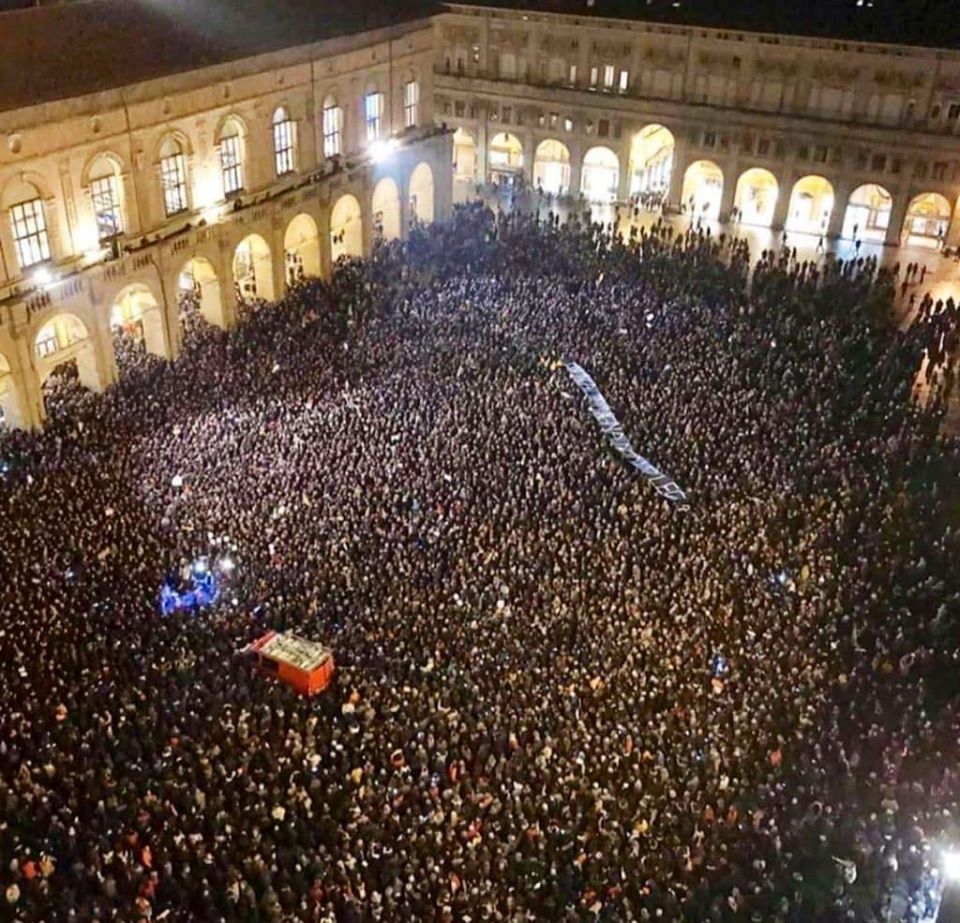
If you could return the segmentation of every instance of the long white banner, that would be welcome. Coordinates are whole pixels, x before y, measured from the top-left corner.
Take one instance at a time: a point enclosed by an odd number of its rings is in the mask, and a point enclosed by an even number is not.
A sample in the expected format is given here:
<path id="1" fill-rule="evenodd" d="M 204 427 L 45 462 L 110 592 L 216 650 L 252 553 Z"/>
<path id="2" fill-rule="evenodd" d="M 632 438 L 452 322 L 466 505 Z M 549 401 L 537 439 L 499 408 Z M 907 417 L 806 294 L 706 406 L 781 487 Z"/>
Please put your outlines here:
<path id="1" fill-rule="evenodd" d="M 660 495 L 673 502 L 680 504 L 688 504 L 688 498 L 682 489 L 670 478 L 636 452 L 591 376 L 576 362 L 564 362 L 564 366 L 571 378 L 584 394 L 590 404 L 590 412 L 598 422 L 609 443 L 629 464 L 642 473 Z"/>

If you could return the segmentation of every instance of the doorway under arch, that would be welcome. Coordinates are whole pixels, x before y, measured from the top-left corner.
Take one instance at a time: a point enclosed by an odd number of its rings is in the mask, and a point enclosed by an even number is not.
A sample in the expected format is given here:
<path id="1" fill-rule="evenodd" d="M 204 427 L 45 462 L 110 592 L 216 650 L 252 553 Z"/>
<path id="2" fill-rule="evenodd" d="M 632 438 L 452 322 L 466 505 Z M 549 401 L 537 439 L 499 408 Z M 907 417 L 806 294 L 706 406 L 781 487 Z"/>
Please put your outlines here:
<path id="1" fill-rule="evenodd" d="M 331 212 L 331 255 L 334 263 L 341 257 L 361 257 L 363 253 L 363 240 L 361 207 L 355 196 L 348 193 L 341 196 L 336 202 Z"/>
<path id="2" fill-rule="evenodd" d="M 522 173 L 524 163 L 522 142 L 514 135 L 506 132 L 502 132 L 495 135 L 490 142 L 488 149 L 488 165 L 490 177 L 490 181 L 496 184 L 512 184 Z"/>
<path id="3" fill-rule="evenodd" d="M 162 308 L 150 288 L 144 284 L 139 283 L 127 286 L 116 295 L 111 307 L 110 324 L 116 342 L 119 337 L 131 345 L 141 346 L 149 353 L 164 358 L 168 355 Z M 121 356 L 117 354 L 118 364 Z"/>
<path id="4" fill-rule="evenodd" d="M 374 239 L 379 242 L 387 242 L 401 237 L 401 217 L 399 193 L 396 182 L 391 177 L 382 177 L 373 190 L 371 210 L 373 218 Z"/>
<path id="5" fill-rule="evenodd" d="M 196 322 L 203 321 L 221 328 L 226 327 L 220 282 L 213 264 L 207 259 L 202 257 L 196 257 L 189 260 L 181 270 L 178 280 L 178 303 L 181 327 L 186 330 L 193 329 Z"/>
<path id="6" fill-rule="evenodd" d="M 538 145 L 535 152 L 533 170 L 533 184 L 549 195 L 566 195 L 569 191 L 571 169 L 569 148 L 557 139 L 546 139 Z"/>
<path id="7" fill-rule="evenodd" d="M 885 240 L 892 210 L 892 195 L 883 187 L 874 183 L 867 183 L 854 190 L 849 199 L 845 213 L 842 234 L 844 238 L 883 242 Z"/>
<path id="8" fill-rule="evenodd" d="M 305 277 L 319 277 L 321 273 L 321 261 L 319 231 L 316 221 L 308 213 L 300 213 L 289 222 L 284 235 L 285 276 L 286 284 L 291 285 Z"/>
<path id="9" fill-rule="evenodd" d="M 421 161 L 415 168 L 411 174 L 409 182 L 409 203 L 411 216 L 420 224 L 427 224 L 433 222 L 435 217 L 434 190 L 434 183 L 433 172 L 429 164 Z"/>
<path id="10" fill-rule="evenodd" d="M 581 172 L 581 192 L 588 201 L 608 204 L 616 201 L 618 195 L 620 166 L 618 157 L 611 149 L 604 146 L 596 146 L 587 151 L 584 157 Z"/>
<path id="11" fill-rule="evenodd" d="M 949 200 L 940 193 L 924 193 L 914 197 L 908 207 L 903 228 L 903 237 L 906 244 L 930 247 L 939 247 L 946 239 L 952 209 Z"/>
<path id="12" fill-rule="evenodd" d="M 85 323 L 73 313 L 61 313 L 48 318 L 38 329 L 34 337 L 34 349 L 37 361 L 37 369 L 41 384 L 46 385 L 51 376 L 67 367 L 74 367 L 80 384 L 91 391 L 101 391 L 104 385 L 98 364 L 95 346 Z"/>
<path id="13" fill-rule="evenodd" d="M 238 298 L 245 302 L 261 299 L 271 302 L 275 300 L 276 294 L 274 289 L 273 266 L 270 248 L 266 241 L 259 234 L 250 234 L 240 242 L 235 251 L 233 261 L 233 275 Z"/>
<path id="14" fill-rule="evenodd" d="M 477 145 L 471 134 L 462 128 L 458 128 L 454 133 L 453 140 L 453 158 L 454 180 L 471 183 L 476 182 Z"/>
<path id="15" fill-rule="evenodd" d="M 12 372 L 11 366 L 4 354 L 0 352 L 0 430 L 18 428 L 24 425 L 20 397 Z"/>
<path id="16" fill-rule="evenodd" d="M 655 195 L 664 200 L 669 194 L 675 147 L 675 137 L 669 129 L 659 124 L 652 124 L 645 127 L 634 135 L 631 144 L 629 169 L 630 173 L 630 195 Z"/>
<path id="17" fill-rule="evenodd" d="M 818 175 L 804 176 L 793 185 L 785 227 L 787 231 L 821 235 L 826 234 L 835 202 L 834 188 L 828 180 Z"/>
<path id="18" fill-rule="evenodd" d="M 772 225 L 775 208 L 779 192 L 778 182 L 773 174 L 768 170 L 760 168 L 751 168 L 743 172 L 738 180 L 734 197 L 734 204 L 739 214 L 739 220 L 743 223 L 768 228 Z"/>
<path id="19" fill-rule="evenodd" d="M 681 195 L 681 203 L 691 219 L 702 218 L 709 220 L 719 220 L 723 190 L 724 179 L 722 170 L 712 161 L 701 160 L 693 162 L 685 171 Z"/>

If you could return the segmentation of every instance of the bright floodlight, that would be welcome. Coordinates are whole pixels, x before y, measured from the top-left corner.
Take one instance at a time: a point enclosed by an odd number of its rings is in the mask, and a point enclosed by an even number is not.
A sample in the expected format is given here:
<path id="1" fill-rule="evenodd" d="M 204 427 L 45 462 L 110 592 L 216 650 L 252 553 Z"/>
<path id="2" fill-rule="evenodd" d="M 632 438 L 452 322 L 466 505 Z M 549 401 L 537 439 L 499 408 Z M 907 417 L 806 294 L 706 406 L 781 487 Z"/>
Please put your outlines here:
<path id="1" fill-rule="evenodd" d="M 196 573 L 201 574 L 205 573 L 207 569 L 206 564 L 202 559 L 199 559 L 194 562 L 193 567 L 193 571 Z"/>
<path id="2" fill-rule="evenodd" d="M 368 147 L 368 152 L 371 158 L 375 162 L 380 162 L 389 156 L 398 146 L 396 139 L 390 139 L 388 140 L 376 140 L 370 143 Z"/>
<path id="3" fill-rule="evenodd" d="M 35 271 L 33 278 L 35 283 L 40 286 L 45 286 L 50 284 L 53 280 L 52 275 L 47 267 L 40 267 Z"/>
<path id="4" fill-rule="evenodd" d="M 960 882 L 960 851 L 951 849 L 942 851 L 942 866 L 945 878 L 949 881 L 956 882 Z"/>
<path id="5" fill-rule="evenodd" d="M 222 572 L 226 574 L 231 572 L 234 570 L 235 566 L 234 562 L 228 556 L 221 561 L 220 566 Z"/>

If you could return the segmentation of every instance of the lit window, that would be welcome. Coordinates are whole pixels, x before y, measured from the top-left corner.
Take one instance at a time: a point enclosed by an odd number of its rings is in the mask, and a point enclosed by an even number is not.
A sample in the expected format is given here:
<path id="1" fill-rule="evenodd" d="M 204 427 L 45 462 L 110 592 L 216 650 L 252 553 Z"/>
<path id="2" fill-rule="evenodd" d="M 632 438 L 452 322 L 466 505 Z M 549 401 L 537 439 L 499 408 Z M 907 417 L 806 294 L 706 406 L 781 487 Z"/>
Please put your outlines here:
<path id="1" fill-rule="evenodd" d="M 573 120 L 569 118 L 564 118 L 564 128 L 566 132 L 573 132 Z"/>
<path id="2" fill-rule="evenodd" d="M 576 64 L 571 64 L 569 68 L 569 81 L 568 81 L 571 85 L 575 85 L 577 82 L 578 69 Z"/>
<path id="3" fill-rule="evenodd" d="M 619 91 L 622 93 L 626 93 L 629 86 L 629 71 L 624 69 L 620 71 L 619 80 Z"/>
<path id="4" fill-rule="evenodd" d="M 168 217 L 185 211 L 187 207 L 186 182 L 186 174 L 184 158 L 182 153 L 174 147 L 172 152 L 161 158 L 160 163 L 161 184 L 163 192 L 165 212 Z"/>
<path id="5" fill-rule="evenodd" d="M 615 80 L 615 68 L 613 64 L 609 64 L 604 66 L 604 86 L 607 88 L 612 88 Z"/>
<path id="6" fill-rule="evenodd" d="M 408 81 L 404 86 L 404 124 L 405 128 L 410 128 L 416 126 L 419 120 L 419 85 L 417 81 Z"/>
<path id="7" fill-rule="evenodd" d="M 590 87 L 596 87 L 598 82 L 599 76 L 599 71 L 597 66 L 592 66 L 590 72 Z"/>
<path id="8" fill-rule="evenodd" d="M 102 241 L 112 238 L 121 233 L 122 225 L 119 191 L 116 174 L 111 173 L 91 180 L 90 185 L 91 199 L 97 225 L 98 239 Z"/>
<path id="9" fill-rule="evenodd" d="M 384 94 L 377 92 L 368 92 L 365 97 L 365 109 L 366 138 L 369 143 L 381 138 L 383 126 Z"/>
<path id="10" fill-rule="evenodd" d="M 238 134 L 230 134 L 221 138 L 219 145 L 219 153 L 223 183 L 224 196 L 228 197 L 239 193 L 243 187 L 241 141 Z"/>
<path id="11" fill-rule="evenodd" d="M 342 110 L 333 99 L 328 98 L 323 109 L 323 122 L 324 156 L 328 158 L 342 154 Z"/>
<path id="12" fill-rule="evenodd" d="M 273 124 L 273 131 L 276 171 L 277 175 L 281 176 L 291 173 L 295 170 L 294 143 L 295 123 L 290 119 L 289 115 L 285 109 L 279 108 L 274 115 Z"/>
<path id="13" fill-rule="evenodd" d="M 10 216 L 18 263 L 24 269 L 49 259 L 50 255 L 49 243 L 43 207 L 41 199 L 37 198 L 13 206 L 10 210 Z"/>

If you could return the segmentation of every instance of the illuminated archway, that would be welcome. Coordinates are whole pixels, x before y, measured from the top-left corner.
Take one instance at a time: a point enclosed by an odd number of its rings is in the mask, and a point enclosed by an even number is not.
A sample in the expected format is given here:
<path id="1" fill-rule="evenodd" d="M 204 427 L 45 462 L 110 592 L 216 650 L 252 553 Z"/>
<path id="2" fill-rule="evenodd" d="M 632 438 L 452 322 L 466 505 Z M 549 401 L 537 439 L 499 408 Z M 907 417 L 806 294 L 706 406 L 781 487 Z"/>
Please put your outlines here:
<path id="1" fill-rule="evenodd" d="M 412 172 L 409 183 L 409 202 L 411 215 L 421 224 L 431 223 L 435 216 L 433 171 L 428 163 L 422 161 Z"/>
<path id="2" fill-rule="evenodd" d="M 453 157 L 454 179 L 459 181 L 476 182 L 477 145 L 472 136 L 462 128 L 458 128 L 455 132 L 453 138 Z"/>
<path id="3" fill-rule="evenodd" d="M 23 419 L 20 398 L 12 372 L 11 367 L 6 357 L 0 352 L 0 428 L 15 428 L 23 425 Z"/>
<path id="4" fill-rule="evenodd" d="M 752 168 L 747 170 L 739 177 L 735 191 L 734 204 L 739 211 L 740 219 L 743 223 L 766 227 L 771 226 L 779 190 L 776 178 L 770 171 L 760 168 Z"/>
<path id="5" fill-rule="evenodd" d="M 319 232 L 316 221 L 309 214 L 301 213 L 294 217 L 287 226 L 284 237 L 285 271 L 286 284 L 292 284 L 302 277 L 319 277 L 321 273 L 321 262 Z"/>
<path id="6" fill-rule="evenodd" d="M 141 343 L 148 352 L 164 358 L 167 354 L 163 325 L 164 321 L 160 305 L 149 288 L 142 284 L 133 284 L 123 289 L 115 298 L 111 309 L 110 324 L 115 336 L 119 335 L 128 337 L 137 343 Z"/>
<path id="7" fill-rule="evenodd" d="M 946 237 L 950 221 L 951 209 L 949 200 L 943 195 L 936 193 L 924 193 L 915 197 L 909 204 L 904 222 L 903 235 L 906 243 L 917 245 L 935 247 L 940 245 Z"/>
<path id="8" fill-rule="evenodd" d="M 331 256 L 335 263 L 341 256 L 360 257 L 363 253 L 362 220 L 360 204 L 352 194 L 345 194 L 338 199 L 331 212 Z"/>
<path id="9" fill-rule="evenodd" d="M 378 182 L 373 191 L 371 211 L 373 216 L 374 236 L 376 240 L 385 242 L 393 240 L 399 237 L 401 233 L 401 223 L 400 200 L 397 185 L 394 180 L 388 177 L 384 177 Z"/>
<path id="10" fill-rule="evenodd" d="M 675 137 L 671 131 L 660 124 L 653 124 L 645 127 L 634 135 L 631 143 L 630 162 L 630 195 L 657 194 L 665 198 L 669 193 L 675 147 Z"/>
<path id="11" fill-rule="evenodd" d="M 842 236 L 846 238 L 877 241 L 884 242 L 892 210 L 892 195 L 883 187 L 874 183 L 868 183 L 857 188 L 851 195 L 845 212 Z"/>
<path id="12" fill-rule="evenodd" d="M 792 189 L 785 229 L 789 231 L 821 235 L 826 233 L 835 202 L 833 185 L 821 175 L 808 175 L 797 181 Z"/>
<path id="13" fill-rule="evenodd" d="M 701 160 L 691 164 L 685 172 L 681 194 L 681 202 L 690 218 L 719 219 L 724 180 L 722 171 L 714 162 Z"/>
<path id="14" fill-rule="evenodd" d="M 261 299 L 272 302 L 275 298 L 272 257 L 269 246 L 259 234 L 251 234 L 242 240 L 235 250 L 233 261 L 233 275 L 238 297 L 245 301 Z"/>
<path id="15" fill-rule="evenodd" d="M 98 367 L 95 347 L 86 325 L 78 316 L 68 313 L 61 313 L 48 318 L 38 329 L 34 338 L 34 345 L 37 367 L 41 383 L 46 383 L 52 374 L 63 366 L 75 365 L 80 384 L 91 390 L 100 391 L 103 385 Z"/>
<path id="16" fill-rule="evenodd" d="M 533 168 L 533 185 L 542 188 L 544 192 L 553 195 L 565 195 L 569 190 L 571 170 L 569 149 L 560 141 L 553 139 L 549 139 L 541 142 L 536 149 Z"/>
<path id="17" fill-rule="evenodd" d="M 208 323 L 222 328 L 226 328 L 220 282 L 212 263 L 204 258 L 198 257 L 190 260 L 185 264 L 178 278 L 180 318 L 181 325 L 188 330 L 192 325 L 192 321 L 201 318 Z"/>
<path id="18" fill-rule="evenodd" d="M 583 159 L 581 175 L 581 191 L 588 201 L 609 203 L 617 200 L 619 181 L 619 159 L 613 151 L 603 145 L 589 149 Z"/>
<path id="19" fill-rule="evenodd" d="M 491 180 L 496 183 L 511 182 L 523 171 L 523 148 L 521 143 L 515 135 L 505 132 L 501 132 L 493 137 L 489 144 L 488 151 L 488 163 Z"/>

